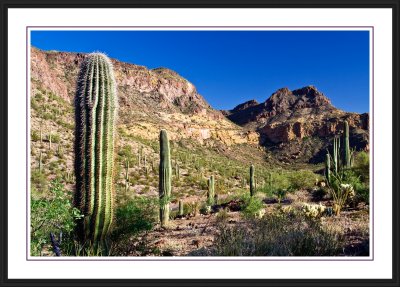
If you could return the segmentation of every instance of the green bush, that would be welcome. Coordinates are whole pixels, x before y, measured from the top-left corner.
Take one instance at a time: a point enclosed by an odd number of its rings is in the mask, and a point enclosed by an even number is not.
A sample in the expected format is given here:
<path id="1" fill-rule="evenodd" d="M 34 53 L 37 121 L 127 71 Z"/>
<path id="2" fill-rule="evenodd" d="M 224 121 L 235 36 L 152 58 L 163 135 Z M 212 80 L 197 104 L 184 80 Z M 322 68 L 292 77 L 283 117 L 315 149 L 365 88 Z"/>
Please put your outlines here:
<path id="1" fill-rule="evenodd" d="M 332 256 L 339 255 L 343 246 L 343 242 L 341 236 L 331 230 L 322 227 L 321 223 L 317 220 L 309 218 L 301 214 L 291 214 L 280 213 L 266 215 L 261 219 L 253 219 L 233 226 L 221 221 L 218 226 L 218 233 L 215 239 L 215 256 Z"/>
<path id="2" fill-rule="evenodd" d="M 115 227 L 112 234 L 112 238 L 117 240 L 123 238 L 133 235 L 135 235 L 142 231 L 151 230 L 157 221 L 158 215 L 158 199 L 145 197 L 137 197 L 132 200 L 120 206 L 116 210 L 115 223 Z"/>
<path id="3" fill-rule="evenodd" d="M 310 190 L 314 187 L 316 179 L 318 176 L 311 171 L 309 170 L 298 170 L 300 171 L 295 171 L 290 173 L 289 175 L 289 179 L 290 185 L 292 188 L 296 190 L 301 189 L 305 189 Z"/>
<path id="4" fill-rule="evenodd" d="M 62 184 L 57 181 L 52 181 L 50 185 L 50 199 L 31 199 L 31 256 L 40 256 L 44 248 L 51 249 L 49 237 L 50 231 L 56 234 L 63 233 L 63 240 L 61 248 L 64 252 L 63 247 L 72 244 L 73 232 L 75 225 L 75 220 L 81 216 L 78 209 L 72 207 L 70 196 L 68 196 Z"/>
<path id="5" fill-rule="evenodd" d="M 31 170 L 31 189 L 35 188 L 36 194 L 33 194 L 33 196 L 45 194 L 48 188 L 48 181 L 44 173 L 35 168 Z"/>
<path id="6" fill-rule="evenodd" d="M 370 168 L 369 159 L 369 155 L 367 152 L 361 151 L 355 156 L 355 163 L 353 169 L 360 177 L 361 181 L 365 182 L 363 183 L 368 183 L 369 181 L 369 166 Z"/>
<path id="7" fill-rule="evenodd" d="M 362 179 L 362 175 L 359 175 L 358 171 L 357 170 L 353 170 L 348 170 L 344 171 L 343 181 L 347 183 L 352 185 L 355 191 L 356 196 L 354 202 L 356 203 L 360 201 L 362 201 L 368 204 L 369 204 L 369 184 L 364 182 Z"/>
<path id="8" fill-rule="evenodd" d="M 245 218 L 249 218 L 262 217 L 262 211 L 264 206 L 262 201 L 261 199 L 254 196 L 253 196 L 245 199 L 245 201 L 242 211 L 243 209 L 242 213 Z"/>
<path id="9" fill-rule="evenodd" d="M 58 134 L 52 134 L 51 137 L 53 143 L 60 143 L 60 135 Z"/>
<path id="10" fill-rule="evenodd" d="M 31 140 L 34 142 L 36 142 L 40 140 L 40 135 L 38 131 L 34 130 L 32 130 L 31 135 Z"/>

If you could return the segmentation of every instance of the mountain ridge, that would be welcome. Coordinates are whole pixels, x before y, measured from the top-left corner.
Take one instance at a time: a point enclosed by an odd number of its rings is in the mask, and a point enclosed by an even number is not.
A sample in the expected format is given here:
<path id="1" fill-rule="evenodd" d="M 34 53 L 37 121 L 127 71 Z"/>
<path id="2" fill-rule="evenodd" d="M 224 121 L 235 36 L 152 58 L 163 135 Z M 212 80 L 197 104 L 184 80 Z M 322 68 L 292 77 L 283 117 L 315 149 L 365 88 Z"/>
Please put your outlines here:
<path id="1" fill-rule="evenodd" d="M 292 91 L 287 88 L 279 89 L 263 102 L 249 100 L 228 111 L 220 111 L 213 108 L 198 92 L 193 84 L 173 70 L 163 67 L 148 69 L 147 67 L 111 59 L 118 87 L 119 101 L 121 108 L 119 114 L 119 125 L 132 134 L 151 140 L 157 139 L 160 128 L 169 129 L 171 139 L 175 141 L 190 139 L 208 147 L 218 147 L 223 150 L 231 146 L 246 144 L 260 150 L 268 148 L 277 153 L 277 159 L 285 162 L 295 160 L 309 162 L 310 160 L 320 161 L 321 157 L 317 155 L 328 146 L 331 138 L 341 133 L 341 122 L 347 120 L 351 128 L 351 143 L 358 149 L 369 150 L 368 140 L 369 114 L 348 113 L 334 107 L 329 99 L 314 86 L 306 86 Z M 80 53 L 44 51 L 31 46 L 31 98 L 39 90 L 52 92 L 72 105 L 75 94 L 76 79 L 79 67 L 86 54 Z M 305 149 L 310 147 L 298 142 L 310 137 L 318 137 L 315 149 L 310 155 Z M 304 146 L 301 150 L 293 151 L 293 147 Z M 293 153 L 305 155 L 293 158 Z M 35 127 L 40 125 L 33 120 Z"/>

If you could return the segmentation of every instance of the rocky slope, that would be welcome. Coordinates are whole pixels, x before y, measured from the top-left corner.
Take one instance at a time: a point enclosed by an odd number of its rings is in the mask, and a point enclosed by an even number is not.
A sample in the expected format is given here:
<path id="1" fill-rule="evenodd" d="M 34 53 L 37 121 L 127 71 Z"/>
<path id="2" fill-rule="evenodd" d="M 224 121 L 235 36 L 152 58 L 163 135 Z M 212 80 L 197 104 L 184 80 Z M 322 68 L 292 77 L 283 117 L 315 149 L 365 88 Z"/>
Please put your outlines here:
<path id="1" fill-rule="evenodd" d="M 359 150 L 369 150 L 369 114 L 349 113 L 336 108 L 332 105 L 329 99 L 314 86 L 309 86 L 291 91 L 287 88 L 280 89 L 271 95 L 266 101 L 262 103 L 252 100 L 239 105 L 232 110 L 228 111 L 222 111 L 227 118 L 249 130 L 259 132 L 261 136 L 261 140 L 264 145 L 270 146 L 273 150 L 285 153 L 288 160 L 298 159 L 301 154 L 306 154 L 308 149 L 314 144 L 315 151 L 308 155 L 314 162 L 320 160 L 320 151 L 325 149 L 328 145 L 332 137 L 341 133 L 343 129 L 343 121 L 348 120 L 350 128 L 350 141 L 352 146 Z"/>
<path id="2" fill-rule="evenodd" d="M 221 144 L 228 146 L 239 144 L 248 144 L 257 146 L 259 142 L 258 134 L 254 132 L 248 132 L 226 120 L 220 112 L 213 109 L 196 90 L 194 85 L 173 71 L 165 68 L 148 69 L 142 66 L 112 60 L 118 88 L 119 106 L 119 126 L 124 128 L 127 133 L 148 139 L 157 139 L 160 128 L 166 128 L 170 133 L 170 138 L 174 140 L 191 139 L 201 144 L 214 145 Z M 53 93 L 72 105 L 78 71 L 85 54 L 48 51 L 42 51 L 32 46 L 31 51 L 31 97 L 35 97 L 39 90 Z M 33 116 L 33 127 L 38 127 L 35 123 L 36 118 Z"/>

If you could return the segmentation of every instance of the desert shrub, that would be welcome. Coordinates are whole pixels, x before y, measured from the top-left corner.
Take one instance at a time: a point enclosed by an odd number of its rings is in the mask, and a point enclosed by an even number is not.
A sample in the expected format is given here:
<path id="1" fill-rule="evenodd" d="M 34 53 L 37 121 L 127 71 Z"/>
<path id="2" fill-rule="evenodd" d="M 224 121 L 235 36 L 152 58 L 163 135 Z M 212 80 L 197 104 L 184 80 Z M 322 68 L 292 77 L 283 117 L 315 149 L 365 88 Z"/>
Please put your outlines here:
<path id="1" fill-rule="evenodd" d="M 367 183 L 369 182 L 369 166 L 370 168 L 369 159 L 369 155 L 367 152 L 361 151 L 355 156 L 355 161 L 354 165 L 353 170 L 359 175 L 362 182 Z"/>
<path id="2" fill-rule="evenodd" d="M 115 225 L 114 229 L 112 233 L 112 238 L 115 240 L 123 239 L 132 235 L 135 235 L 142 231 L 151 230 L 157 221 L 158 211 L 158 199 L 154 198 L 146 197 L 137 197 L 132 200 L 118 207 L 117 208 L 115 214 Z"/>
<path id="3" fill-rule="evenodd" d="M 50 199 L 31 199 L 31 256 L 40 256 L 44 248 L 51 249 L 50 245 L 50 232 L 57 234 L 62 234 L 63 241 L 62 239 L 61 249 L 64 251 L 63 247 L 72 244 L 73 238 L 73 232 L 75 225 L 75 220 L 81 216 L 79 210 L 72 207 L 71 199 L 66 192 L 62 184 L 57 181 L 52 181 L 50 185 Z"/>
<path id="4" fill-rule="evenodd" d="M 229 213 L 227 209 L 221 209 L 217 212 L 216 217 L 217 223 L 222 222 L 226 221 L 229 217 Z"/>
<path id="5" fill-rule="evenodd" d="M 290 191 L 292 190 L 290 179 L 289 175 L 286 173 L 281 173 L 271 172 L 266 178 L 264 182 L 264 185 L 257 189 L 268 197 L 277 197 L 277 193 L 283 190 Z"/>
<path id="6" fill-rule="evenodd" d="M 200 208 L 199 210 L 200 214 L 206 215 L 211 213 L 212 209 L 212 207 L 206 203 L 203 203 Z"/>
<path id="7" fill-rule="evenodd" d="M 312 192 L 313 199 L 316 201 L 320 201 L 324 199 L 328 193 L 328 191 L 326 187 L 315 187 Z"/>
<path id="8" fill-rule="evenodd" d="M 119 150 L 118 154 L 123 160 L 128 159 L 131 163 L 131 159 L 135 157 L 134 156 L 132 148 L 130 145 L 125 145 Z"/>
<path id="9" fill-rule="evenodd" d="M 215 239 L 215 252 L 217 256 L 330 256 L 339 255 L 342 247 L 342 239 L 338 234 L 331 230 L 324 228 L 319 221 L 305 216 L 301 214 L 295 214 L 277 213 L 265 215 L 262 219 L 256 219 L 248 220 L 240 224 L 233 226 L 223 222 L 218 225 L 218 233 Z"/>
<path id="10" fill-rule="evenodd" d="M 259 198 L 253 196 L 246 202 L 245 203 L 242 213 L 245 218 L 259 218 L 263 216 L 264 214 L 263 205 L 264 207 L 262 200 Z"/>
<path id="11" fill-rule="evenodd" d="M 362 179 L 362 175 L 359 175 L 359 174 L 356 170 L 352 169 L 348 170 L 343 171 L 343 182 L 349 184 L 353 187 L 355 192 L 355 196 L 352 200 L 352 204 L 356 204 L 361 201 L 367 203 L 368 205 L 369 201 L 369 184 L 364 182 Z"/>
<path id="12" fill-rule="evenodd" d="M 309 170 L 298 170 L 300 171 L 295 171 L 290 173 L 289 175 L 289 179 L 290 185 L 293 189 L 305 189 L 310 190 L 314 187 L 317 176 L 316 174 Z"/>
<path id="13" fill-rule="evenodd" d="M 31 140 L 34 142 L 36 142 L 40 140 L 40 135 L 38 131 L 34 130 L 32 130 L 31 135 Z"/>
<path id="14" fill-rule="evenodd" d="M 39 171 L 38 169 L 32 169 L 31 172 L 31 189 L 33 189 L 34 188 L 37 194 L 34 195 L 40 194 L 38 195 L 42 194 L 46 193 L 46 192 L 48 188 L 48 182 L 46 177 L 44 173 Z"/>
<path id="15" fill-rule="evenodd" d="M 58 134 L 52 134 L 51 137 L 53 143 L 60 143 L 60 135 Z"/>

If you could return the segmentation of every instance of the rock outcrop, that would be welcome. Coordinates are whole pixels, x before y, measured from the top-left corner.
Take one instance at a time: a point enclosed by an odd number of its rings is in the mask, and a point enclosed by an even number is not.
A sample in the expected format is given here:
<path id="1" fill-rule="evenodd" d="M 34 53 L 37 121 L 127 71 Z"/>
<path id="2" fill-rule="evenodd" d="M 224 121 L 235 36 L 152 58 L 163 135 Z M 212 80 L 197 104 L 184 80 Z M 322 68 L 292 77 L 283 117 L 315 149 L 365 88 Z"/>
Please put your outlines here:
<path id="1" fill-rule="evenodd" d="M 369 150 L 369 113 L 359 114 L 346 112 L 336 108 L 332 105 L 330 100 L 314 86 L 307 86 L 302 88 L 291 91 L 287 88 L 280 89 L 274 93 L 264 103 L 258 103 L 254 100 L 243 103 L 229 111 L 223 111 L 224 115 L 233 122 L 250 130 L 259 132 L 262 138 L 262 143 L 267 146 L 282 147 L 280 148 L 288 147 L 291 143 L 297 145 L 299 140 L 317 137 L 325 143 L 320 146 L 325 149 L 329 144 L 329 140 L 336 135 L 341 134 L 343 130 L 343 121 L 347 120 L 350 127 L 350 138 L 352 146 L 359 150 Z"/>

